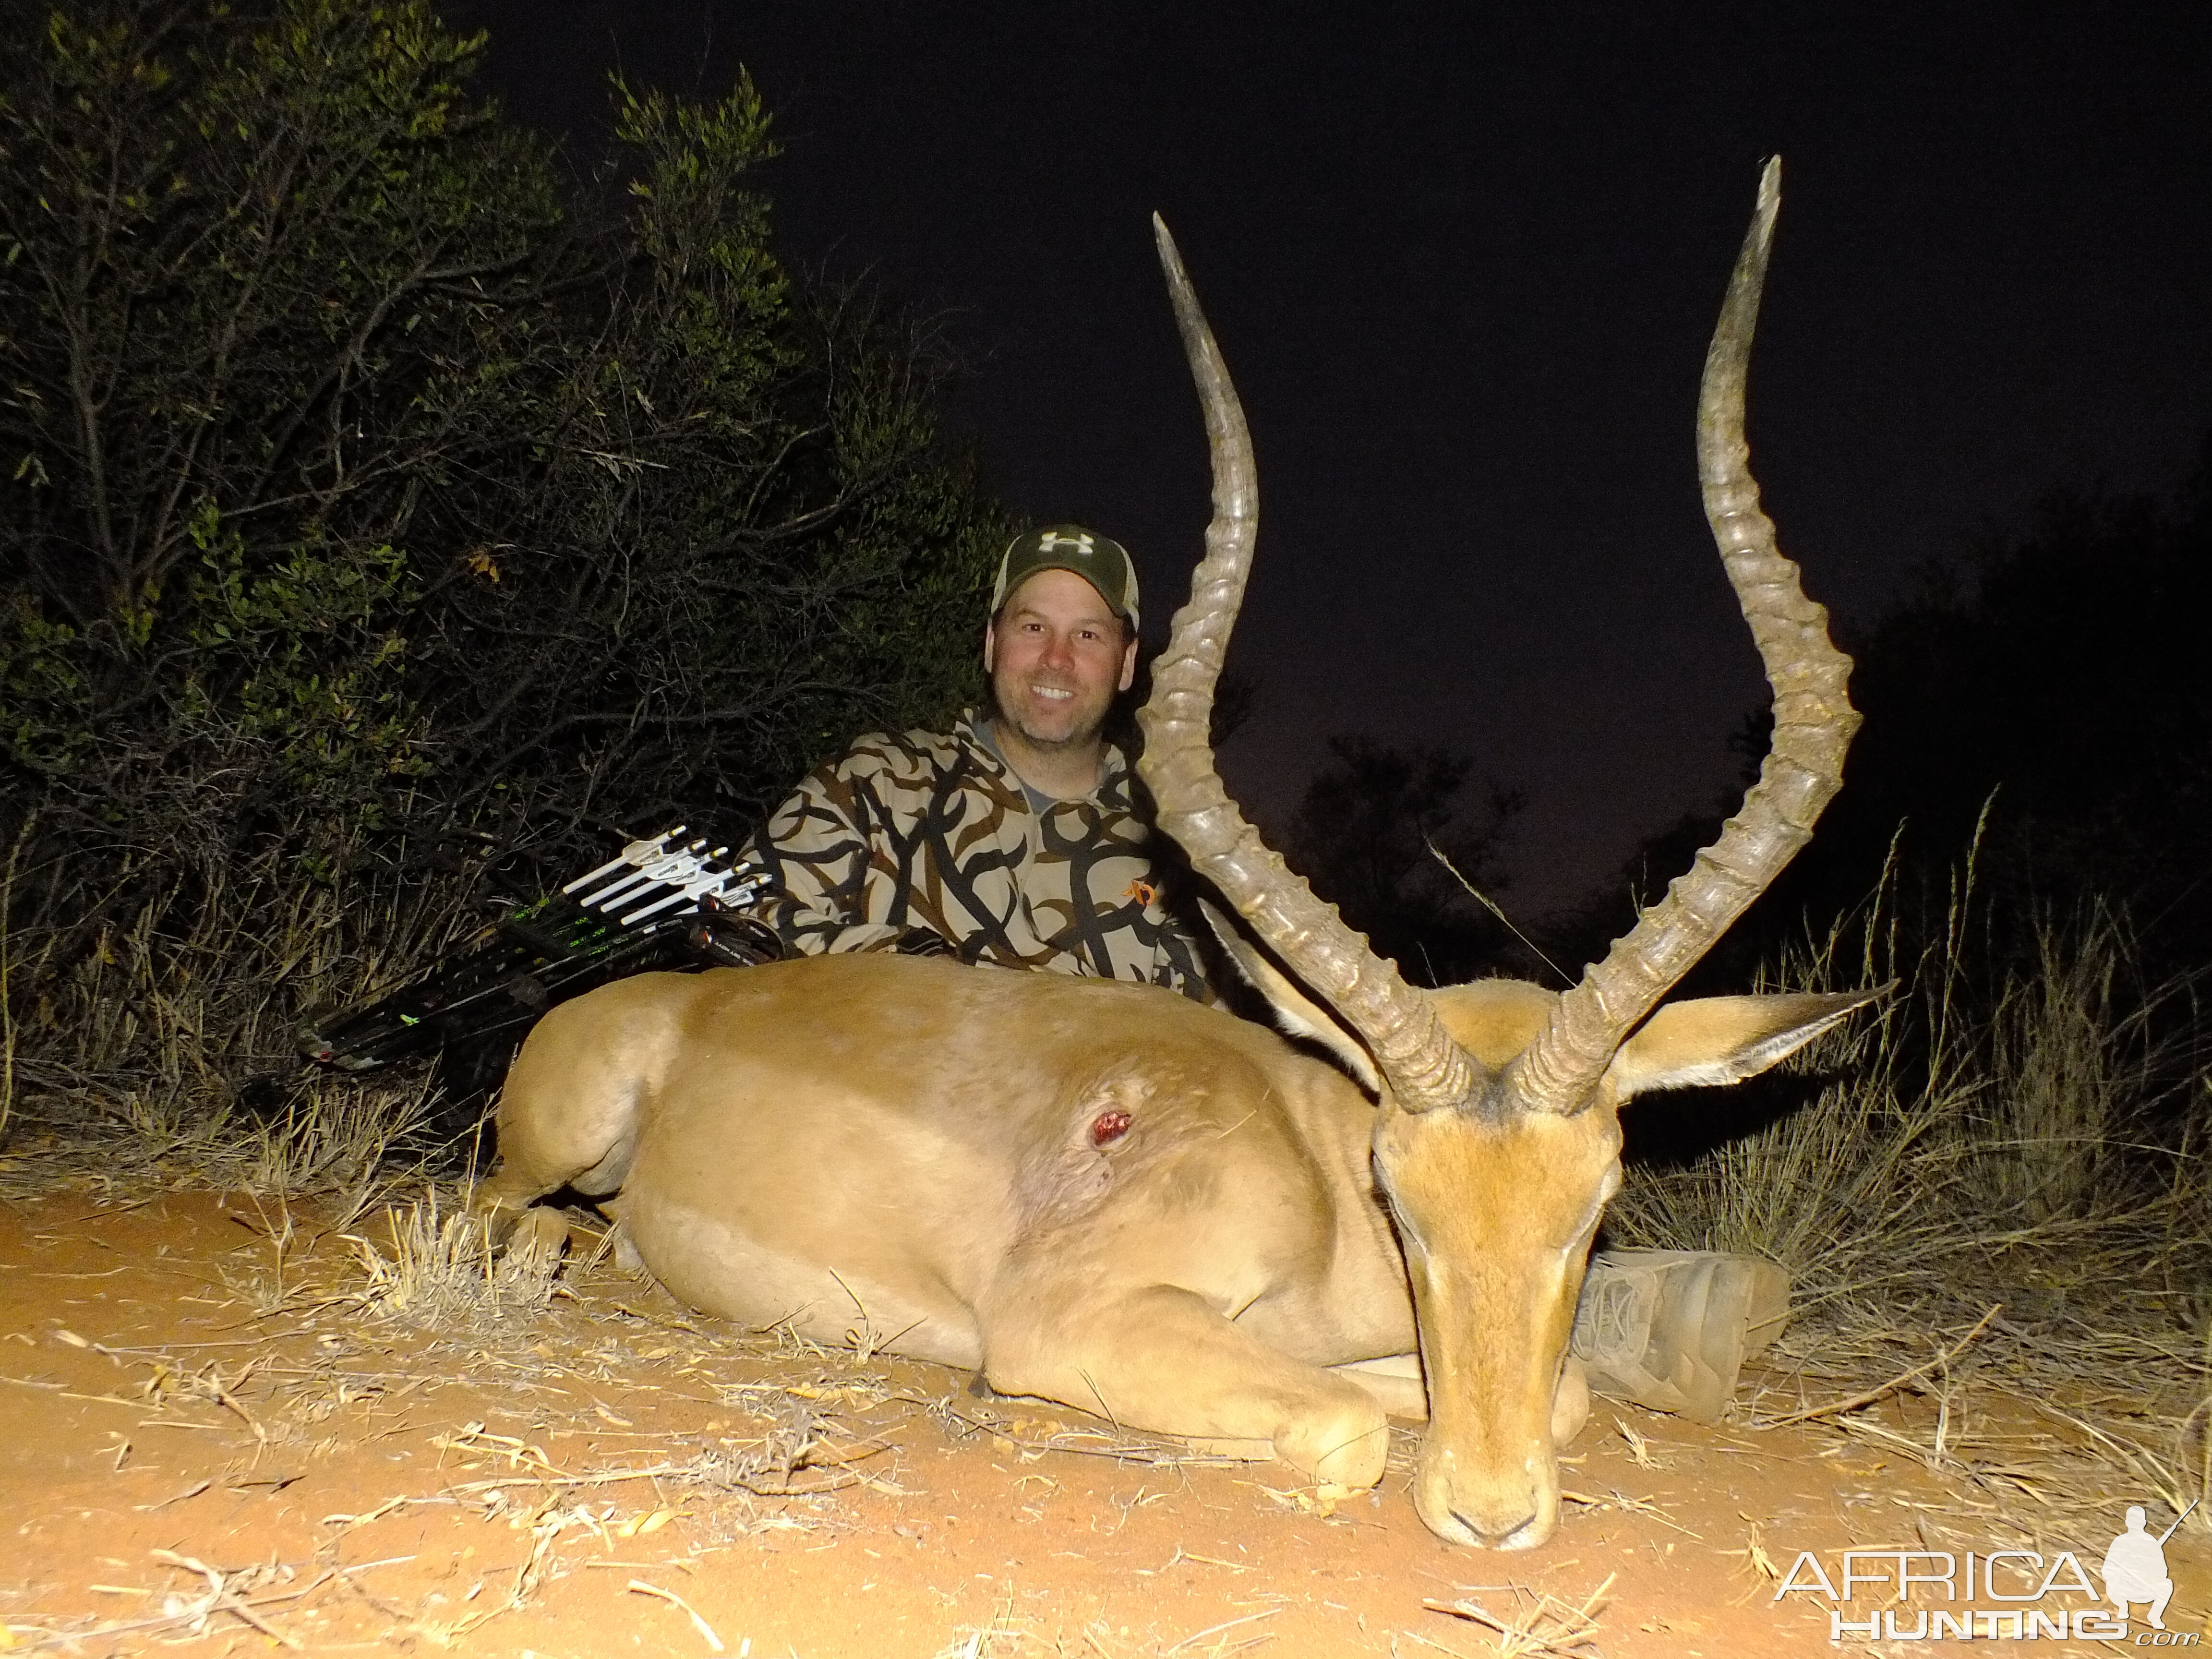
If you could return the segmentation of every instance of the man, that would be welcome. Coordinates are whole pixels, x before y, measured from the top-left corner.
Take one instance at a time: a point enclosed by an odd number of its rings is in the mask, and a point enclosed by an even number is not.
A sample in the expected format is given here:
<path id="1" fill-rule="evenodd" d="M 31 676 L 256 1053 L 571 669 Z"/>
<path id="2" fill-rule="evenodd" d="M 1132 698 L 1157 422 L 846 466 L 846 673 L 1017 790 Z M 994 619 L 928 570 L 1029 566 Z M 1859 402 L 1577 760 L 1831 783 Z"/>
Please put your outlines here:
<path id="1" fill-rule="evenodd" d="M 1111 538 L 1063 524 L 1017 537 L 1000 562 L 982 649 L 994 707 L 964 715 L 950 732 L 872 733 L 808 778 L 754 837 L 746 856 L 767 872 L 770 887 L 751 913 L 774 928 L 787 952 L 889 950 L 954 954 L 968 962 L 1157 983 L 1203 1000 L 1209 996 L 1194 941 L 1162 910 L 1155 842 L 1127 760 L 1103 735 L 1111 702 L 1133 681 L 1139 617 L 1137 578 L 1125 550 Z"/>

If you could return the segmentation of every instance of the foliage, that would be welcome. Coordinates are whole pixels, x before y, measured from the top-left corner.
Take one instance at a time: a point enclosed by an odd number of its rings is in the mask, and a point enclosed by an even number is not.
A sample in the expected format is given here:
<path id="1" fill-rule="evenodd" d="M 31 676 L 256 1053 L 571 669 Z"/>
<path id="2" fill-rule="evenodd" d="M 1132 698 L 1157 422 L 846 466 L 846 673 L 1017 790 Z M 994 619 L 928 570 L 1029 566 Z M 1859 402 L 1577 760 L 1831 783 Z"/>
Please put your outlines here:
<path id="1" fill-rule="evenodd" d="M 249 1069 L 280 1062 L 283 1022 L 255 1011 L 355 997 L 370 959 L 395 969 L 459 926 L 487 867 L 521 890 L 603 847 L 609 829 L 743 823 L 809 763 L 865 726 L 939 718 L 973 690 L 974 620 L 1001 518 L 939 448 L 933 401 L 947 368 L 924 333 L 866 295 L 800 283 L 777 261 L 757 175 L 775 148 L 750 83 L 704 105 L 615 86 L 617 152 L 592 197 L 566 201 L 550 150 L 466 90 L 483 41 L 453 34 L 418 0 L 73 1 L 37 12 L 13 4 L 0 115 L 0 827 L 10 842 L 9 1042 L 34 1077 L 121 1070 L 221 1094 Z M 304 907 L 337 932 L 310 951 L 295 925 Z M 93 1003 L 136 1009 L 125 1030 Z M 172 1065 L 183 1032 L 202 1059 Z"/>
<path id="2" fill-rule="evenodd" d="M 1492 892 L 1504 884 L 1497 862 L 1499 848 L 1522 803 L 1521 796 L 1491 783 L 1475 818 L 1462 822 L 1459 801 L 1473 772 L 1470 762 L 1438 750 L 1382 747 L 1359 734 L 1337 734 L 1328 740 L 1333 760 L 1310 782 L 1289 829 L 1289 862 L 1338 907 L 1346 921 L 1420 984 L 1447 984 L 1471 979 L 1498 951 L 1500 932 L 1468 889 Z"/>

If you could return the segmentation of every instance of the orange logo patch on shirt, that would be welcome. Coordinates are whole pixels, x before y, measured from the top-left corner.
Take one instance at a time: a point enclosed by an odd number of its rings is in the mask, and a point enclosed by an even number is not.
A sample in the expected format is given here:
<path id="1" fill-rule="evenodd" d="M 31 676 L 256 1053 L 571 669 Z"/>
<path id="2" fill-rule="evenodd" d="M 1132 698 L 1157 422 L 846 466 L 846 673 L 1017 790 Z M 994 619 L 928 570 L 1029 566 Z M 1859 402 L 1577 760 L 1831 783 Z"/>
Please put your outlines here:
<path id="1" fill-rule="evenodd" d="M 1134 900 L 1142 905 L 1149 907 L 1155 902 L 1158 891 L 1154 884 L 1143 879 L 1139 878 L 1132 881 L 1123 897 Z"/>

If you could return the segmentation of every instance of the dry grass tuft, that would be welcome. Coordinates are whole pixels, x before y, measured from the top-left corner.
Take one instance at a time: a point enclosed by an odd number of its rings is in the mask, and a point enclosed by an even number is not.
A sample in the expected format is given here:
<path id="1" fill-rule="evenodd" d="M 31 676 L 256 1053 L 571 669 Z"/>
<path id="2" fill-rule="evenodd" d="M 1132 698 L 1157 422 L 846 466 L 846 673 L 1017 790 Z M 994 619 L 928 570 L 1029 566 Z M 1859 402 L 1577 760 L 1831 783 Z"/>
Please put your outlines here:
<path id="1" fill-rule="evenodd" d="M 19 1111 L 16 1133 L 0 1158 L 0 1195 L 27 1198 L 63 1187 L 121 1196 L 164 1189 L 211 1188 L 272 1199 L 308 1194 L 330 1200 L 341 1213 L 356 1215 L 422 1177 L 429 1155 L 421 1135 L 434 1107 L 428 1079 L 420 1076 L 374 1085 L 346 1079 L 316 1079 L 267 1118 L 231 1104 L 206 1114 L 174 1097 L 162 1102 L 134 1092 L 106 1103 L 109 1109 L 93 1115 L 44 1116 L 37 1109 Z"/>
<path id="2" fill-rule="evenodd" d="M 364 1281 L 355 1295 L 369 1316 L 430 1331 L 476 1330 L 526 1321 L 544 1311 L 551 1299 L 557 1261 L 550 1256 L 527 1252 L 495 1252 L 487 1220 L 432 1187 L 422 1199 L 384 1212 L 389 1252 L 363 1234 L 346 1234 Z"/>

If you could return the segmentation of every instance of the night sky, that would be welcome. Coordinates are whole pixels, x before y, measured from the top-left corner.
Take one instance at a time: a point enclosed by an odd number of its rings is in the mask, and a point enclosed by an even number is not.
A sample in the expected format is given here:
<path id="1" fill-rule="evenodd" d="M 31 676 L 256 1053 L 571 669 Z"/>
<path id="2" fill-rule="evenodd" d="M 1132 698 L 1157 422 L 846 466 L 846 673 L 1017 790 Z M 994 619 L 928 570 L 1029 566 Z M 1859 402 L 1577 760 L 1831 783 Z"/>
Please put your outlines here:
<path id="1" fill-rule="evenodd" d="M 1223 757 L 1231 783 L 1265 819 L 1285 814 L 1334 730 L 1449 747 L 1532 799 L 1510 857 L 1512 907 L 1534 915 L 1607 878 L 1638 836 L 1715 801 L 1737 773 L 1726 742 L 1765 689 L 1699 513 L 1691 435 L 1701 356 L 1765 155 L 1785 157 L 1784 212 L 1751 385 L 1753 459 L 1788 550 L 1848 634 L 1978 532 L 2025 526 L 2037 499 L 2060 484 L 2169 492 L 2186 477 L 2212 416 L 2212 26 L 2201 5 L 894 4 L 889 0 L 690 0 L 659 5 L 474 0 L 446 14 L 491 29 L 490 87 L 518 117 L 597 151 L 612 64 L 641 83 L 719 95 L 744 64 L 775 112 L 786 153 L 765 173 L 787 257 L 804 268 L 872 275 L 896 296 L 938 315 L 975 369 L 952 412 L 997 491 L 1037 520 L 1077 519 L 1125 539 L 1138 557 L 1153 637 L 1183 597 L 1207 514 L 1205 441 L 1151 247 L 1153 210 L 1174 228 L 1244 400 L 1261 460 L 1260 556 L 1233 661 L 1261 682 L 1255 714 Z"/>

